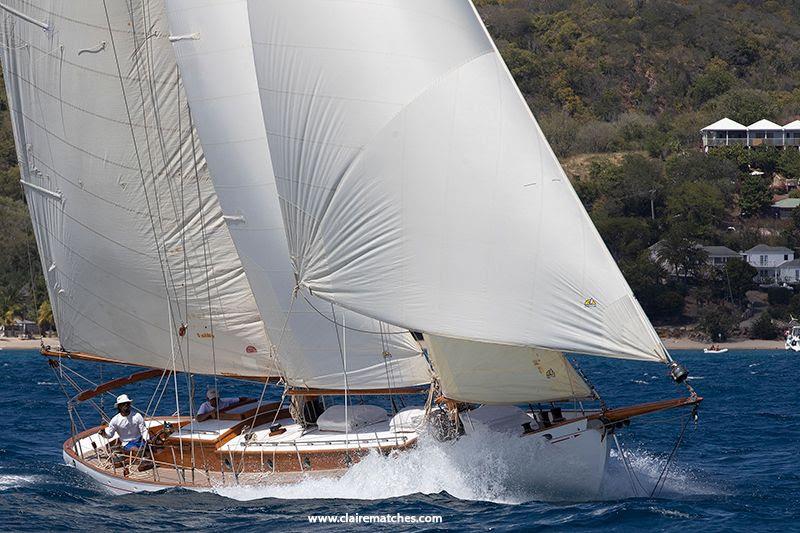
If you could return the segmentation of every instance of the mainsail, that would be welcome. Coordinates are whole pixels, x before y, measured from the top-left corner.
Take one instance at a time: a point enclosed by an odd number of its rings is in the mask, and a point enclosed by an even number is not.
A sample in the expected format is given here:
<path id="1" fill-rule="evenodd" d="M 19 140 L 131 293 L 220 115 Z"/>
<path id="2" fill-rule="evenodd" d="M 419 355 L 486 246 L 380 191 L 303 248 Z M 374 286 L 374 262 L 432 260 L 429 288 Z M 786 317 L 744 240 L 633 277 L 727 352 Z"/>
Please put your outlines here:
<path id="1" fill-rule="evenodd" d="M 326 300 L 386 322 L 440 336 L 650 361 L 667 361 L 667 353 L 580 202 L 469 0 L 372 0 L 336 2 L 317 0 L 260 0 L 247 3 L 256 75 L 272 165 L 289 237 L 288 244 L 299 285 Z"/>
<path id="2" fill-rule="evenodd" d="M 232 221 L 230 228 L 271 338 L 278 339 L 275 354 L 286 382 L 291 386 L 327 389 L 390 388 L 430 383 L 429 365 L 422 355 L 420 347 L 409 332 L 338 307 L 296 288 L 296 280 L 269 153 L 257 84 L 245 1 L 203 4 L 189 0 L 169 2 L 167 12 L 178 61 L 196 125 L 221 204 Z"/>
<path id="3" fill-rule="evenodd" d="M 277 376 L 270 354 L 273 342 L 267 335 L 242 266 L 226 227 L 189 114 L 167 33 L 161 4 L 147 1 L 18 1 L 3 2 L 3 69 L 18 152 L 19 165 L 61 342 L 70 351 L 91 353 L 121 362 L 184 371 L 252 376 Z"/>

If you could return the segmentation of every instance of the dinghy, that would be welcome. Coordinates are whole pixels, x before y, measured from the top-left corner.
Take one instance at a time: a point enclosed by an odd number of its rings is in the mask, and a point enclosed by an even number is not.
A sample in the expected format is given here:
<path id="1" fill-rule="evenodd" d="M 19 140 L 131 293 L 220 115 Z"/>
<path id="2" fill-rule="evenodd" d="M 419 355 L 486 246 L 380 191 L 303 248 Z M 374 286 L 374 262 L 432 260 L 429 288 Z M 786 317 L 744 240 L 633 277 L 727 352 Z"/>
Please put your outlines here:
<path id="1" fill-rule="evenodd" d="M 703 350 L 704 353 L 709 354 L 719 354 L 726 353 L 728 352 L 728 348 L 715 348 L 717 349 L 711 348 L 707 348 Z"/>
<path id="2" fill-rule="evenodd" d="M 215 2 L 188 0 L 21 1 L 3 2 L 3 69 L 23 184 L 62 347 L 42 347 L 58 378 L 75 389 L 66 402 L 72 436 L 63 444 L 64 460 L 115 492 L 287 483 L 309 476 L 339 476 L 369 454 L 392 455 L 416 446 L 424 433 L 448 440 L 479 430 L 513 434 L 531 444 L 530 461 L 545 486 L 591 497 L 598 494 L 611 440 L 635 417 L 680 407 L 693 414 L 701 400 L 687 382 L 688 372 L 667 352 L 593 225 L 469 0 L 390 0 L 354 2 L 262 0 Z M 564 355 L 568 352 L 662 364 L 686 392 L 672 399 L 613 409 Z M 109 419 L 99 399 L 153 379 L 151 398 L 133 398 L 145 418 L 148 444 L 130 454 L 80 412 L 96 407 L 98 423 Z M 281 393 L 277 402 L 248 397 L 198 421 L 193 377 L 199 375 L 256 381 Z M 72 360 L 141 367 L 129 377 L 88 383 L 72 368 Z M 162 407 L 163 396 L 174 398 L 174 410 Z"/>

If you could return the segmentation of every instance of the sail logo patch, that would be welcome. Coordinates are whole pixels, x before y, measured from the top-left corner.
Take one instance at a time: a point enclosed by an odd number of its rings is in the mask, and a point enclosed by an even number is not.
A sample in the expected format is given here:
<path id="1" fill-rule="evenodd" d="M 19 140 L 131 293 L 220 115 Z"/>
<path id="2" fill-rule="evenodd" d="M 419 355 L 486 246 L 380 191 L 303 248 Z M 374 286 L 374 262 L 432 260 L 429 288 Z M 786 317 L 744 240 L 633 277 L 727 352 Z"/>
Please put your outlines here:
<path id="1" fill-rule="evenodd" d="M 584 306 L 588 308 L 595 307 L 597 306 L 597 302 L 594 298 L 590 297 L 591 298 L 587 298 L 584 302 Z"/>

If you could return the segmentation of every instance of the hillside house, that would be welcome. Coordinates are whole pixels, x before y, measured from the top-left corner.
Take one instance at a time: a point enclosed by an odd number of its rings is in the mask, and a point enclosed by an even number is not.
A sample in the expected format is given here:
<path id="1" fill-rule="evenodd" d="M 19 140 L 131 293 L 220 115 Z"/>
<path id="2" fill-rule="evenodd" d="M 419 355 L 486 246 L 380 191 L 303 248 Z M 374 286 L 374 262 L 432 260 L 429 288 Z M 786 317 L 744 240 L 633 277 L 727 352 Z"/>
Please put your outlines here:
<path id="1" fill-rule="evenodd" d="M 800 259 L 793 259 L 795 260 L 788 261 L 782 264 L 778 268 L 778 276 L 777 281 L 780 283 L 784 283 L 795 284 L 800 283 Z"/>
<path id="2" fill-rule="evenodd" d="M 786 198 L 772 204 L 771 209 L 773 216 L 778 219 L 784 220 L 791 219 L 793 211 L 800 206 L 800 198 Z"/>
<path id="3" fill-rule="evenodd" d="M 765 146 L 783 146 L 783 127 L 766 119 L 762 119 L 747 127 L 748 146 L 754 147 Z"/>
<path id="4" fill-rule="evenodd" d="M 788 248 L 768 246 L 760 244 L 742 253 L 747 262 L 758 270 L 756 281 L 764 283 L 776 282 L 779 275 L 779 267 L 784 263 L 795 260 L 795 251 Z"/>
<path id="5" fill-rule="evenodd" d="M 701 129 L 703 149 L 707 153 L 710 147 L 729 146 L 745 146 L 749 148 L 758 147 L 779 147 L 785 149 L 789 147 L 796 147 L 800 150 L 800 120 L 795 120 L 783 126 L 766 119 L 761 119 L 748 126 L 743 125 L 726 117 Z"/>
<path id="6" fill-rule="evenodd" d="M 726 117 L 702 129 L 703 143 L 704 150 L 707 152 L 709 147 L 724 146 L 747 146 L 747 127 Z"/>

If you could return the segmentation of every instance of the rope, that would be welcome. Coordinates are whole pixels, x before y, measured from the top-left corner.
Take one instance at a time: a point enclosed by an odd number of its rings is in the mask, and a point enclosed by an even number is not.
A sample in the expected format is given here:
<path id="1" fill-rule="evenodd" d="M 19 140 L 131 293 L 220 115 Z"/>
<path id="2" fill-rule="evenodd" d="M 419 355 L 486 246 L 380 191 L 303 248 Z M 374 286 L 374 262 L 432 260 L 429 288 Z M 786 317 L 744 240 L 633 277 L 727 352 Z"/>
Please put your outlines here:
<path id="1" fill-rule="evenodd" d="M 679 447 L 681 443 L 687 426 L 689 421 L 692 417 L 691 415 L 685 417 L 683 424 L 677 439 L 667 459 L 656 483 L 650 495 L 650 498 L 654 497 L 657 491 L 660 493 L 660 491 L 663 487 L 666 480 L 665 474 L 666 474 L 668 467 Z M 661 484 L 661 489 L 659 489 L 659 484 Z"/>
<path id="2" fill-rule="evenodd" d="M 337 322 L 336 320 L 329 317 L 322 312 L 309 301 L 307 297 L 303 294 L 304 299 L 314 311 L 327 320 L 337 326 L 352 331 L 376 335 L 404 335 L 411 332 L 407 330 L 403 330 L 395 332 L 387 331 L 386 332 L 365 330 L 346 326 Z"/>

